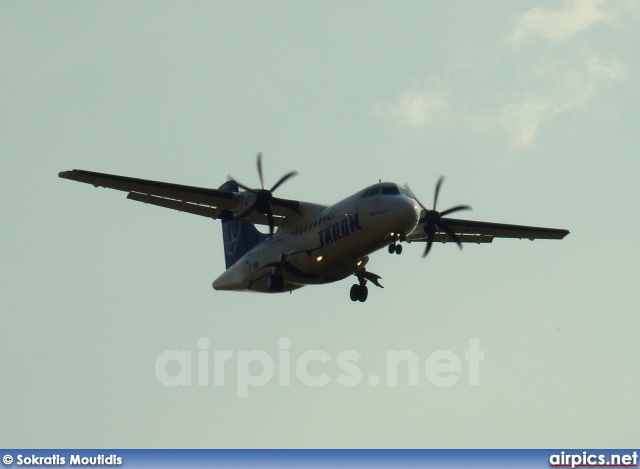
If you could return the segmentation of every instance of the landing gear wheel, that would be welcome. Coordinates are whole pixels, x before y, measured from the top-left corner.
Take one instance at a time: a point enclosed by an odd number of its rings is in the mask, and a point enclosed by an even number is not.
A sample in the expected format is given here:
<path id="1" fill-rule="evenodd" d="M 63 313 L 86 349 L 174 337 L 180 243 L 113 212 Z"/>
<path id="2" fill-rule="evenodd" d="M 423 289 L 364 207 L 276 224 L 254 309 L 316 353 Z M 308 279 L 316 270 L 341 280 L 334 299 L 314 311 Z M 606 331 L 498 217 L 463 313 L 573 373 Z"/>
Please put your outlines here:
<path id="1" fill-rule="evenodd" d="M 356 301 L 365 302 L 368 296 L 368 288 L 364 285 L 355 284 L 351 286 L 350 295 L 350 299 L 355 302 Z"/>
<path id="2" fill-rule="evenodd" d="M 395 244 L 389 244 L 388 248 L 388 252 L 391 254 L 392 254 L 397 251 L 396 250 L 397 248 Z"/>
<path id="3" fill-rule="evenodd" d="M 363 302 L 365 302 L 368 296 L 368 288 L 364 285 L 360 285 L 358 291 L 358 301 Z"/>
<path id="4" fill-rule="evenodd" d="M 399 255 L 401 254 L 403 249 L 402 245 L 398 244 L 395 248 L 395 253 Z"/>
<path id="5" fill-rule="evenodd" d="M 355 302 L 355 301 L 359 301 L 358 300 L 360 285 L 356 284 L 353 284 L 350 290 L 350 299 Z"/>
<path id="6" fill-rule="evenodd" d="M 267 290 L 270 292 L 282 292 L 284 285 L 284 280 L 283 276 L 271 274 L 267 278 Z"/>

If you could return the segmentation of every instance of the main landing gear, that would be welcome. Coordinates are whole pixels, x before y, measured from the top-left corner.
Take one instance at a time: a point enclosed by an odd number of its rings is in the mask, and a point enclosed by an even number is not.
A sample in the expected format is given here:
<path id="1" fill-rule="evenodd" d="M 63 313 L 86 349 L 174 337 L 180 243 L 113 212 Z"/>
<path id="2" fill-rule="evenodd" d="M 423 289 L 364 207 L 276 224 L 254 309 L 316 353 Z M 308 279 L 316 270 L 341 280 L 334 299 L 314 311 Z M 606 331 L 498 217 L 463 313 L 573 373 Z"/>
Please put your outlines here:
<path id="1" fill-rule="evenodd" d="M 371 281 L 373 284 L 381 288 L 385 288 L 379 283 L 380 276 L 363 269 L 355 274 L 358 279 L 359 283 L 351 286 L 350 293 L 350 299 L 353 301 L 365 302 L 368 296 L 368 289 L 366 285 L 367 280 Z"/>
<path id="2" fill-rule="evenodd" d="M 284 285 L 284 279 L 282 275 L 274 274 L 270 274 L 267 278 L 267 290 L 270 292 L 282 292 Z"/>
<path id="3" fill-rule="evenodd" d="M 284 252 L 281 256 L 280 261 L 272 264 L 271 268 L 271 272 L 267 275 L 267 292 L 282 292 L 284 288 L 284 278 L 282 274 L 284 270 L 285 262 L 285 256 Z"/>
<path id="4" fill-rule="evenodd" d="M 368 289 L 366 285 L 354 284 L 351 288 L 350 293 L 350 297 L 353 302 L 358 301 L 363 302 L 367 300 L 368 294 Z"/>

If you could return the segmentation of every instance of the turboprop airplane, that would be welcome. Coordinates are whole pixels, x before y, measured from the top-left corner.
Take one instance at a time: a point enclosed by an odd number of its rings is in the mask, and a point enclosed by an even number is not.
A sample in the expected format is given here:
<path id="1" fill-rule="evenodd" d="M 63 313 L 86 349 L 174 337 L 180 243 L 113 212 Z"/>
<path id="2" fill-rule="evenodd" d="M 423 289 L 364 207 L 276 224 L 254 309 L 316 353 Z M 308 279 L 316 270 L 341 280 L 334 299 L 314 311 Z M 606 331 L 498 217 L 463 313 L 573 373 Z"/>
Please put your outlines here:
<path id="1" fill-rule="evenodd" d="M 434 243 L 454 242 L 461 248 L 464 243 L 491 243 L 494 238 L 563 239 L 569 230 L 494 223 L 448 218 L 455 212 L 471 209 L 466 205 L 459 205 L 440 212 L 436 208 L 443 177 L 436 184 L 432 208 L 427 208 L 415 196 L 408 187 L 389 182 L 373 184 L 332 205 L 326 205 L 274 197 L 275 190 L 298 172 L 293 171 L 284 175 L 268 190 L 265 185 L 262 167 L 262 156 L 258 153 L 257 166 L 261 187 L 253 188 L 243 185 L 231 177 L 218 189 L 203 188 L 79 170 L 59 172 L 59 177 L 102 187 L 125 191 L 128 199 L 220 220 L 222 224 L 226 269 L 211 285 L 217 290 L 268 292 L 290 292 L 303 286 L 331 283 L 354 275 L 357 279 L 350 289 L 350 300 L 364 302 L 368 296 L 367 281 L 381 288 L 380 276 L 366 269 L 370 254 L 387 246 L 390 254 L 402 252 L 402 242 L 426 242 L 423 258 L 429 253 Z M 255 228 L 255 224 L 268 226 L 269 233 L 262 233 Z"/>

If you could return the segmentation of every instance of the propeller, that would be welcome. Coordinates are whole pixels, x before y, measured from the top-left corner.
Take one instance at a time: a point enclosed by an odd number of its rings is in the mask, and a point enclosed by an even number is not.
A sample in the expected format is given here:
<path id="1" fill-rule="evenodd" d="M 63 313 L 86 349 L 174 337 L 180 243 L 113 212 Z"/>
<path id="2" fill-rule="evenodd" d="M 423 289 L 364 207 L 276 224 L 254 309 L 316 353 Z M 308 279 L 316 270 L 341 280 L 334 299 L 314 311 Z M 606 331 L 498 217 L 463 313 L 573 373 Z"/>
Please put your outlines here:
<path id="1" fill-rule="evenodd" d="M 264 179 L 262 165 L 262 153 L 257 153 L 257 169 L 261 185 L 260 189 L 251 188 L 239 182 L 229 175 L 228 180 L 233 182 L 246 191 L 256 194 L 255 201 L 243 212 L 235 217 L 241 218 L 254 211 L 265 214 L 267 217 L 269 225 L 270 235 L 274 235 L 274 218 L 271 205 L 279 205 L 288 206 L 288 204 L 282 203 L 273 197 L 273 192 L 286 181 L 299 173 L 296 171 L 291 171 L 282 176 L 274 186 L 270 189 L 266 189 Z"/>
<path id="2" fill-rule="evenodd" d="M 422 258 L 426 257 L 431 249 L 435 234 L 439 229 L 444 232 L 456 242 L 458 246 L 462 249 L 462 243 L 457 235 L 441 218 L 457 211 L 468 210 L 472 208 L 467 205 L 458 205 L 441 212 L 436 211 L 437 203 L 441 186 L 444 180 L 444 176 L 441 176 L 437 182 L 434 195 L 433 209 L 427 209 L 415 196 L 408 186 L 406 187 L 420 206 L 425 211 L 425 215 L 418 223 L 425 222 L 424 229 L 427 236 L 427 244 Z"/>

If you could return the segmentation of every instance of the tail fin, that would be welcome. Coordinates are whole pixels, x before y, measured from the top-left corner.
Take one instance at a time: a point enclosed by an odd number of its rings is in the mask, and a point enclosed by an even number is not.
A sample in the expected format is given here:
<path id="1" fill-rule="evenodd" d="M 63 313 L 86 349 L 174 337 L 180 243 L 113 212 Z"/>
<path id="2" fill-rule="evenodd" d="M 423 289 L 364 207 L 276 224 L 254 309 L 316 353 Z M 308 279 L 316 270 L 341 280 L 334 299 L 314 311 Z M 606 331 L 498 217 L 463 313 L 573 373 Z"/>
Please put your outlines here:
<path id="1" fill-rule="evenodd" d="M 227 269 L 234 264 L 251 249 L 268 238 L 268 234 L 261 233 L 250 223 L 227 220 L 222 219 L 223 242 L 224 246 L 226 267 Z M 238 192 L 239 188 L 235 182 L 231 181 L 227 181 L 218 189 L 223 190 Z"/>

